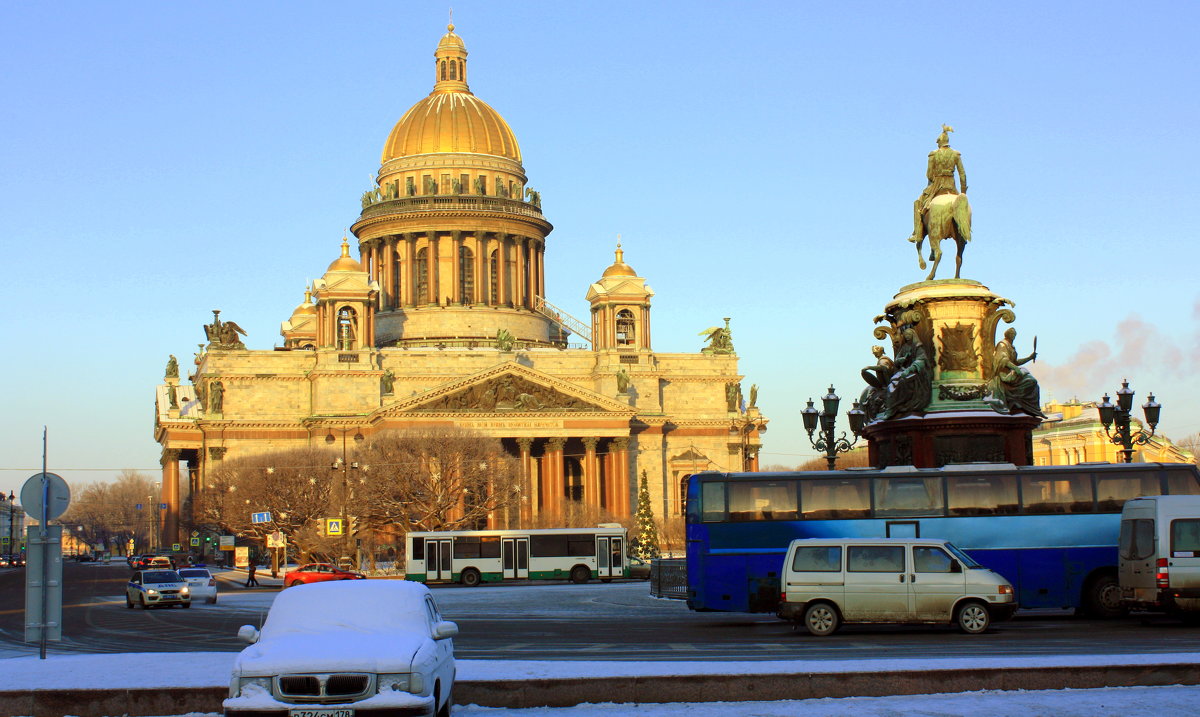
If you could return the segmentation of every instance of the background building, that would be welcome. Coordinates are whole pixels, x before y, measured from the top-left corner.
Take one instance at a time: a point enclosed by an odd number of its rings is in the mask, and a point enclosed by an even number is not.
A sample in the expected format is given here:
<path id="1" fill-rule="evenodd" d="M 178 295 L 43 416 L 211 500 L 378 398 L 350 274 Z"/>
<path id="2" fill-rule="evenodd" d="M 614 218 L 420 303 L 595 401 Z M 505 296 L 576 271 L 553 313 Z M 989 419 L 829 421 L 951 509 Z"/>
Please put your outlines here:
<path id="1" fill-rule="evenodd" d="M 1046 418 L 1033 433 L 1034 465 L 1070 465 L 1087 462 L 1121 462 L 1120 446 L 1113 444 L 1106 434 L 1095 402 L 1081 402 L 1074 400 L 1063 403 L 1053 402 L 1042 407 Z M 1134 446 L 1134 462 L 1192 463 L 1196 457 L 1189 451 L 1174 444 L 1165 435 L 1154 435 L 1147 444 Z M 1144 426 L 1136 419 L 1131 419 L 1132 431 L 1136 432 Z"/>
<path id="2" fill-rule="evenodd" d="M 348 241 L 282 327 L 283 345 L 273 350 L 246 349 L 238 326 L 216 315 L 186 384 L 170 366 L 156 394 L 155 439 L 163 448 L 164 544 L 178 541 L 179 509 L 185 493 L 205 490 L 205 475 L 216 461 L 391 430 L 452 425 L 497 438 L 523 465 L 522 504 L 516 516 L 493 516 L 490 522 L 553 525 L 579 506 L 598 516 L 629 517 L 635 502 L 636 478 L 646 472 L 656 514 L 669 517 L 681 514 L 683 477 L 700 469 L 754 470 L 765 420 L 744 398 L 728 322 L 705 332 L 710 345 L 695 353 L 658 353 L 651 344 L 651 289 L 627 262 L 618 243 L 614 261 L 586 288 L 591 315 L 588 323 L 571 317 L 544 300 L 549 224 L 542 213 L 540 195 L 528 186 L 515 134 L 496 111 L 469 91 L 466 47 L 451 27 L 435 50 L 434 90 L 402 116 L 386 140 L 375 186 L 361 196 L 362 211 L 352 228 L 361 258 L 353 259 Z"/>

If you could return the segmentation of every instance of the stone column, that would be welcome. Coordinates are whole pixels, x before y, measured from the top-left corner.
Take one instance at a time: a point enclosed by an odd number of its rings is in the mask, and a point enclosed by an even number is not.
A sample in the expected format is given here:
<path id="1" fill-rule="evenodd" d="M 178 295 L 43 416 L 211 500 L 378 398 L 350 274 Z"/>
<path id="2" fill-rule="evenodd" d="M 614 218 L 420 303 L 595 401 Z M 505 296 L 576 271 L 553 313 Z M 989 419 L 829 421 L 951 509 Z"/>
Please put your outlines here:
<path id="1" fill-rule="evenodd" d="M 613 467 L 611 484 L 613 488 L 612 498 L 610 502 L 610 511 L 620 518 L 630 515 L 629 448 L 629 438 L 625 437 L 614 438 L 610 443 L 610 450 L 613 456 Z"/>
<path id="2" fill-rule="evenodd" d="M 169 548 L 179 540 L 180 482 L 179 462 L 181 453 L 179 449 L 165 448 L 162 452 L 160 463 L 162 467 L 162 481 L 159 502 L 166 504 L 166 509 L 162 513 L 162 523 L 160 527 L 159 545 Z M 158 506 L 154 505 L 154 510 L 158 513 Z"/>
<path id="3" fill-rule="evenodd" d="M 534 463 L 531 456 L 533 438 L 518 438 L 517 442 L 520 453 L 520 468 L 521 466 L 519 517 L 521 527 L 528 527 L 532 518 L 537 499 L 537 494 L 533 480 Z"/>
<path id="4" fill-rule="evenodd" d="M 760 446 L 747 446 L 746 451 L 747 449 L 749 455 L 748 466 L 748 470 L 751 472 L 759 472 L 759 454 Z"/>
<path id="5" fill-rule="evenodd" d="M 480 303 L 486 305 L 491 305 L 490 245 L 486 232 L 478 232 L 477 239 L 479 244 L 480 264 L 479 282 L 480 292 Z"/>
<path id="6" fill-rule="evenodd" d="M 461 249 L 463 245 L 462 232 L 457 230 L 451 232 L 451 273 L 452 275 L 449 295 L 451 298 L 452 303 L 461 304 L 463 299 L 461 276 L 462 271 L 461 262 Z"/>
<path id="7" fill-rule="evenodd" d="M 429 284 L 429 299 L 431 304 L 440 305 L 442 300 L 442 296 L 440 264 L 440 245 L 437 232 L 432 230 L 428 232 L 429 242 L 429 264 L 428 268 Z"/>
<path id="8" fill-rule="evenodd" d="M 584 504 L 589 507 L 600 508 L 600 485 L 599 464 L 596 450 L 599 439 L 595 437 L 585 437 L 583 441 L 585 452 L 583 463 Z"/>
<path id="9" fill-rule="evenodd" d="M 417 299 L 416 290 L 417 284 L 416 253 L 417 235 L 409 233 L 405 235 L 406 241 L 406 254 L 405 258 L 407 279 L 402 288 L 402 292 L 404 297 L 403 301 L 405 306 L 415 306 Z"/>
<path id="10" fill-rule="evenodd" d="M 542 459 L 542 510 L 544 515 L 551 517 L 561 517 L 564 498 L 563 471 L 563 451 L 566 439 L 561 437 L 556 437 L 547 440 Z"/>
<path id="11" fill-rule="evenodd" d="M 390 310 L 395 305 L 394 286 L 394 239 L 390 237 L 384 237 L 380 261 L 380 276 L 379 280 L 381 287 L 382 298 L 380 305 L 383 310 Z"/>
<path id="12" fill-rule="evenodd" d="M 510 236 L 506 233 L 498 233 L 497 262 L 497 281 L 499 289 L 497 304 L 501 306 L 512 305 L 512 290 L 508 265 L 508 257 L 510 242 Z"/>

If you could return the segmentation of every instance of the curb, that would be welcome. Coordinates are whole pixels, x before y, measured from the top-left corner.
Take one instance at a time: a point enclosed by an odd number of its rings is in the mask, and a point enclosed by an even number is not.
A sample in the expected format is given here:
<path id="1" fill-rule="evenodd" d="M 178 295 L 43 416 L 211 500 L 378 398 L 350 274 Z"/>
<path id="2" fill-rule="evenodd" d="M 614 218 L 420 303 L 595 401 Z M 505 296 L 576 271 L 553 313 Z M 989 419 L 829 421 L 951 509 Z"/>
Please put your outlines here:
<path id="1" fill-rule="evenodd" d="M 1042 690 L 1137 686 L 1200 685 L 1200 671 L 1192 661 L 1160 664 L 960 669 L 900 670 L 865 672 L 802 672 L 762 675 L 710 675 L 574 678 L 545 678 L 455 682 L 454 703 L 511 708 L 572 706 L 583 703 L 625 702 L 634 703 L 802 700 L 812 698 L 927 694 L 995 690 Z M 0 713 L 36 717 L 105 717 L 111 715 L 178 715 L 194 712 L 221 712 L 228 687 L 201 687 L 90 690 L 70 689 L 0 691 Z"/>

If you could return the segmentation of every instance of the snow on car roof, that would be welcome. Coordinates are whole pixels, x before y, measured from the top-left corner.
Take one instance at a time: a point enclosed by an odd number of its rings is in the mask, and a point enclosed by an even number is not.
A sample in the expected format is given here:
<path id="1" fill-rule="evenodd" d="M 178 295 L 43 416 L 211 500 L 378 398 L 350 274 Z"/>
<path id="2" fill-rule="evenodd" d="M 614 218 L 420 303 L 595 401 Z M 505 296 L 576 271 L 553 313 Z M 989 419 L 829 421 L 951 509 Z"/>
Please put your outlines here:
<path id="1" fill-rule="evenodd" d="M 346 629 L 369 632 L 385 629 L 409 630 L 426 627 L 424 601 L 430 590 L 422 584 L 404 580 L 344 580 L 294 586 L 283 591 L 276 597 L 263 627 L 264 636 L 288 632 L 304 632 Z"/>

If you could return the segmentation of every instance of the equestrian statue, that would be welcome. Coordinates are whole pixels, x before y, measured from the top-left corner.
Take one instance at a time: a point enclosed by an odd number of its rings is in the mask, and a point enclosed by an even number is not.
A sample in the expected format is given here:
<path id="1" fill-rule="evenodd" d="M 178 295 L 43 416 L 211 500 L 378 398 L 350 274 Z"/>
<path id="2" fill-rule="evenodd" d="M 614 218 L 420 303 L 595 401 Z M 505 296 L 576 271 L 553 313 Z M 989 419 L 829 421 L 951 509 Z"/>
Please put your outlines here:
<path id="1" fill-rule="evenodd" d="M 921 270 L 926 269 L 926 262 L 922 254 L 922 245 L 926 235 L 930 242 L 930 258 L 932 266 L 926 280 L 933 280 L 942 256 L 940 245 L 941 239 L 954 239 L 957 244 L 956 269 L 955 278 L 960 278 L 962 256 L 966 244 L 971 238 L 971 211 L 967 198 L 967 181 L 960 153 L 949 146 L 948 134 L 954 129 L 945 124 L 937 140 L 938 149 L 929 153 L 927 168 L 928 184 L 914 203 L 914 230 L 908 240 L 915 243 Z M 954 176 L 957 170 L 961 190 L 956 188 Z"/>

